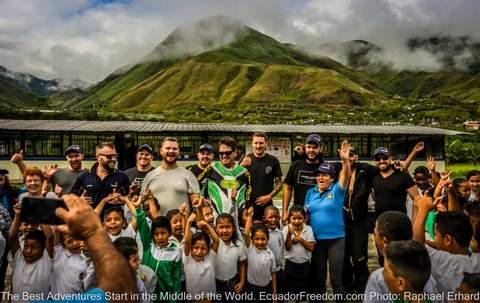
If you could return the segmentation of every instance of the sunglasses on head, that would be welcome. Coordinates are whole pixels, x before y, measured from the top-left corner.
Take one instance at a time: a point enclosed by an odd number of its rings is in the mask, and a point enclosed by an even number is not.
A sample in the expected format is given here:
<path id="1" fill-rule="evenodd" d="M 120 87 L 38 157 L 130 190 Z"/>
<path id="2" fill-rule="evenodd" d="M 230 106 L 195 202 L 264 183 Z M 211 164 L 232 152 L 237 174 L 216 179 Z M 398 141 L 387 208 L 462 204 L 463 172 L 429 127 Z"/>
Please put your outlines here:
<path id="1" fill-rule="evenodd" d="M 229 151 L 225 152 L 220 152 L 218 153 L 220 157 L 221 156 L 229 156 L 234 152 L 232 151 Z"/>
<path id="2" fill-rule="evenodd" d="M 379 155 L 381 156 L 375 156 L 375 161 L 379 161 L 384 160 L 384 161 L 389 159 L 389 157 L 384 155 Z"/>

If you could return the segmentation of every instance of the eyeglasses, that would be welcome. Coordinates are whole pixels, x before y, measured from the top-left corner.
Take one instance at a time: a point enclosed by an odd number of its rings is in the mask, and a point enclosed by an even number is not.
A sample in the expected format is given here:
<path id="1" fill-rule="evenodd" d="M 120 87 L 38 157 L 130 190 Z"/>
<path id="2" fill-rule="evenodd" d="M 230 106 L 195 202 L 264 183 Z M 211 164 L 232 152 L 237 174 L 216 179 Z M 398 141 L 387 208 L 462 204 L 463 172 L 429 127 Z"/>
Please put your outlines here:
<path id="1" fill-rule="evenodd" d="M 385 161 L 389 159 L 389 157 L 387 156 L 375 156 L 375 161 L 383 161 L 381 160 Z"/>
<path id="2" fill-rule="evenodd" d="M 232 155 L 233 151 L 228 151 L 226 152 L 220 152 L 218 153 L 220 157 L 223 156 L 227 156 L 227 157 Z"/>
<path id="3" fill-rule="evenodd" d="M 98 155 L 103 156 L 110 160 L 112 159 L 116 159 L 118 156 L 118 154 L 108 154 L 110 155 L 104 154 L 100 154 Z"/>

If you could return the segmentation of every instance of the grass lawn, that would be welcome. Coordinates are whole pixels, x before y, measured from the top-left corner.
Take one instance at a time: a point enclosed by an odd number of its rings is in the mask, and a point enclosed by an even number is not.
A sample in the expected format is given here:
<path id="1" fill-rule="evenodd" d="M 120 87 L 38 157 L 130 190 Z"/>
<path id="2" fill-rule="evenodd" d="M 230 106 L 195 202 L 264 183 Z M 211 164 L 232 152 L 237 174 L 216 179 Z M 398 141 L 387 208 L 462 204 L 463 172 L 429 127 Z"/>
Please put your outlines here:
<path id="1" fill-rule="evenodd" d="M 458 164 L 453 164 L 447 165 L 447 170 L 452 172 L 451 176 L 455 178 L 460 177 L 465 177 L 468 171 L 473 170 L 473 169 L 480 170 L 480 164 L 474 165 L 470 163 L 456 163 Z"/>

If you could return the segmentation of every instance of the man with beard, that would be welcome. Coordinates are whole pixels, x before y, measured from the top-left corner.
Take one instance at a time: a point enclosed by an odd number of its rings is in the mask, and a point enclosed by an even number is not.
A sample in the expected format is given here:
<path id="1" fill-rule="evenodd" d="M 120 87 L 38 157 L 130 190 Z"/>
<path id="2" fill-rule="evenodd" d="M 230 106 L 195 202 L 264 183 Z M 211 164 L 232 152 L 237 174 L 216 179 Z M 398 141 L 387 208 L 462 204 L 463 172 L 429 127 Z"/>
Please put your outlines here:
<path id="1" fill-rule="evenodd" d="M 124 172 L 129 178 L 131 188 L 132 187 L 139 193 L 143 183 L 145 176 L 151 171 L 155 169 L 151 164 L 154 158 L 154 153 L 152 148 L 149 144 L 145 144 L 140 146 L 137 150 L 136 157 L 136 166 L 131 168 L 124 171 Z"/>
<path id="2" fill-rule="evenodd" d="M 253 218 L 254 222 L 263 220 L 264 209 L 268 206 L 273 204 L 273 199 L 277 193 L 282 189 L 282 173 L 279 160 L 274 156 L 266 153 L 267 141 L 267 137 L 265 133 L 255 133 L 252 137 L 252 143 L 253 153 L 246 155 L 241 164 L 242 166 L 247 168 L 251 177 L 252 190 L 250 198 L 254 205 L 254 214 Z"/>
<path id="3" fill-rule="evenodd" d="M 160 205 L 159 215 L 165 216 L 170 209 L 178 209 L 183 203 L 187 202 L 187 213 L 190 213 L 190 206 L 193 201 L 200 198 L 200 191 L 198 182 L 193 173 L 182 167 L 178 166 L 177 161 L 180 155 L 180 149 L 176 138 L 172 137 L 168 137 L 163 140 L 160 148 L 160 152 L 162 159 L 161 165 L 146 175 L 143 183 L 141 192 L 144 193 L 149 189 Z"/>
<path id="4" fill-rule="evenodd" d="M 198 178 L 201 173 L 210 165 L 214 158 L 214 149 L 212 145 L 208 143 L 201 144 L 198 150 L 197 157 L 198 160 L 197 164 L 190 165 L 185 168 L 189 170 Z"/>
<path id="5" fill-rule="evenodd" d="M 114 143 L 106 142 L 96 146 L 96 157 L 97 161 L 92 167 L 90 171 L 85 171 L 78 176 L 72 188 L 71 192 L 77 195 L 82 196 L 95 208 L 99 202 L 110 194 L 114 192 L 120 193 L 122 195 L 128 194 L 129 188 L 129 180 L 126 174 L 116 169 L 115 170 L 117 155 Z"/>
<path id="6" fill-rule="evenodd" d="M 60 196 L 71 192 L 72 187 L 77 178 L 82 172 L 87 171 L 83 166 L 84 155 L 79 145 L 71 145 L 65 149 L 65 158 L 67 162 L 67 168 L 60 168 L 56 165 L 54 165 L 49 168 L 45 168 L 44 174 L 47 182 L 51 182 L 53 190 Z M 23 151 L 20 152 L 13 155 L 11 161 L 15 163 L 19 168 L 23 176 L 26 166 L 23 161 Z"/>
<path id="7" fill-rule="evenodd" d="M 406 202 L 407 192 L 413 202 L 419 194 L 414 181 L 409 174 L 396 170 L 392 164 L 392 157 L 388 149 L 384 147 L 380 147 L 375 150 L 374 155 L 375 163 L 380 173 L 373 177 L 372 181 L 375 198 L 375 212 L 377 217 L 386 211 L 395 210 L 407 213 Z"/>
<path id="8" fill-rule="evenodd" d="M 229 137 L 222 137 L 219 143 L 219 153 L 220 161 L 212 163 L 199 177 L 200 182 L 205 182 L 204 197 L 209 199 L 214 209 L 215 217 L 222 213 L 229 213 L 237 220 L 238 208 L 246 207 L 250 199 L 251 186 L 250 175 L 247 169 L 239 165 L 235 161 L 237 154 L 237 144 L 233 138 Z"/>
<path id="9" fill-rule="evenodd" d="M 293 190 L 294 198 L 294 204 L 304 206 L 306 192 L 317 184 L 316 178 L 314 171 L 318 168 L 319 164 L 324 162 L 322 152 L 323 147 L 321 137 L 317 134 L 310 134 L 306 140 L 305 150 L 306 158 L 295 161 L 291 164 L 284 181 L 283 203 L 282 214 L 282 222 L 285 226 L 288 215 L 289 206 Z"/>

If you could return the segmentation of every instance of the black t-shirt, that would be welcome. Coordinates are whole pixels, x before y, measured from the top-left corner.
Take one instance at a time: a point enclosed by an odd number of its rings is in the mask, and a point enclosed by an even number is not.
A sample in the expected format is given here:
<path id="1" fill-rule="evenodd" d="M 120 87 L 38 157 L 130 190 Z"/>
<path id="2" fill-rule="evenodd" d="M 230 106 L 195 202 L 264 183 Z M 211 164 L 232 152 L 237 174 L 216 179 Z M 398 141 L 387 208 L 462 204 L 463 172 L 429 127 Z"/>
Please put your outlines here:
<path id="1" fill-rule="evenodd" d="M 375 197 L 375 211 L 377 217 L 385 211 L 396 210 L 406 213 L 406 202 L 407 190 L 416 184 L 410 175 L 400 171 L 396 170 L 391 175 L 384 179 L 380 174 L 375 175 L 372 181 Z"/>
<path id="2" fill-rule="evenodd" d="M 124 173 L 128 176 L 130 183 L 130 185 L 136 185 L 140 188 L 141 188 L 145 177 L 149 172 L 155 169 L 156 168 L 152 167 L 147 171 L 141 172 L 143 171 L 138 171 L 136 167 L 132 167 L 132 168 L 125 170 Z"/>
<path id="3" fill-rule="evenodd" d="M 195 176 L 198 180 L 199 175 L 203 172 L 204 172 L 204 169 L 201 168 L 197 165 L 199 164 L 192 164 L 194 165 L 190 165 L 186 167 L 186 169 L 191 171 Z"/>
<path id="4" fill-rule="evenodd" d="M 265 154 L 265 156 L 261 158 L 254 157 L 254 154 L 249 154 L 251 161 L 251 165 L 247 168 L 250 173 L 251 179 L 251 185 L 252 189 L 250 197 L 253 204 L 257 198 L 261 196 L 269 194 L 273 191 L 274 187 L 274 183 L 275 177 L 281 177 L 282 173 L 280 163 L 278 159 L 274 156 L 269 154 Z M 266 206 L 272 204 L 272 201 L 271 201 L 265 205 L 260 207 L 255 204 L 255 209 L 254 214 L 256 214 L 258 219 L 263 216 L 263 211 Z"/>
<path id="5" fill-rule="evenodd" d="M 307 160 L 297 160 L 290 165 L 289 170 L 284 181 L 288 185 L 292 186 L 294 191 L 294 204 L 304 205 L 305 201 L 306 192 L 311 188 L 317 185 L 316 177 L 314 174 L 314 170 L 317 169 L 320 163 L 310 164 L 305 161 Z"/>

